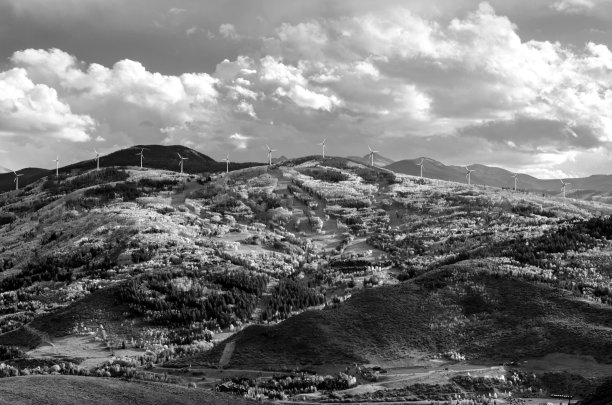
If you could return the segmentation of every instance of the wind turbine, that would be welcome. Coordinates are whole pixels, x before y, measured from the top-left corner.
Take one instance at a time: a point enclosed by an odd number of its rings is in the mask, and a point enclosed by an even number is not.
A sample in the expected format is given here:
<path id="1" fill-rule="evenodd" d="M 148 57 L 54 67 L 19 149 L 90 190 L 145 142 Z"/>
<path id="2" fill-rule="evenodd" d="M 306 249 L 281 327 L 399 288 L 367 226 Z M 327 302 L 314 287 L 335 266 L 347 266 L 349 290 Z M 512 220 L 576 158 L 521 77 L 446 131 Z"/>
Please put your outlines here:
<path id="1" fill-rule="evenodd" d="M 326 138 L 325 137 L 322 142 L 317 144 L 317 145 L 322 146 L 322 157 L 324 160 L 325 156 L 326 140 Z"/>
<path id="2" fill-rule="evenodd" d="M 226 162 L 226 173 L 230 172 L 229 171 L 229 162 L 230 162 L 229 158 L 229 154 L 227 154 L 225 159 L 222 160 Z"/>
<path id="3" fill-rule="evenodd" d="M 96 157 L 92 160 L 96 160 L 97 170 L 99 170 L 100 166 L 99 168 L 99 163 L 100 155 L 95 148 L 94 151 L 96 155 Z"/>
<path id="4" fill-rule="evenodd" d="M 10 170 L 14 173 L 15 176 L 14 181 L 16 185 L 16 190 L 20 189 L 19 188 L 19 180 L 18 180 L 20 176 L 23 176 L 23 174 L 18 174 L 14 171 Z"/>
<path id="5" fill-rule="evenodd" d="M 422 179 L 423 175 L 424 159 L 425 158 L 422 158 L 420 163 L 415 164 L 420 167 L 420 176 Z"/>
<path id="6" fill-rule="evenodd" d="M 270 166 L 272 163 L 272 152 L 278 151 L 275 149 L 271 149 L 266 143 L 266 147 L 268 151 L 268 161 Z"/>
<path id="7" fill-rule="evenodd" d="M 56 159 L 52 161 L 56 162 L 56 177 L 59 177 L 59 155 L 57 155 Z"/>
<path id="8" fill-rule="evenodd" d="M 514 173 L 512 176 L 514 179 L 514 191 L 517 191 L 518 175 L 518 173 Z"/>
<path id="9" fill-rule="evenodd" d="M 466 177 L 468 181 L 468 185 L 471 185 L 471 173 L 476 171 L 472 169 L 469 169 L 467 166 L 465 167 L 467 171 L 466 173 Z"/>
<path id="10" fill-rule="evenodd" d="M 380 152 L 376 150 L 373 150 L 368 144 L 368 146 L 370 153 L 371 166 L 374 166 L 374 154 Z"/>
<path id="11" fill-rule="evenodd" d="M 560 179 L 561 183 L 562 183 L 562 187 L 563 197 L 566 198 L 566 186 L 568 186 L 572 184 L 568 182 L 564 182 L 564 181 Z"/>
<path id="12" fill-rule="evenodd" d="M 178 157 L 179 155 L 180 161 L 179 163 L 180 167 L 180 173 L 183 174 L 183 161 L 189 159 L 181 156 L 180 153 L 177 152 Z"/>
<path id="13" fill-rule="evenodd" d="M 149 150 L 146 148 L 140 148 L 140 152 L 135 155 L 140 156 L 140 168 L 143 169 L 143 166 L 144 150 Z"/>

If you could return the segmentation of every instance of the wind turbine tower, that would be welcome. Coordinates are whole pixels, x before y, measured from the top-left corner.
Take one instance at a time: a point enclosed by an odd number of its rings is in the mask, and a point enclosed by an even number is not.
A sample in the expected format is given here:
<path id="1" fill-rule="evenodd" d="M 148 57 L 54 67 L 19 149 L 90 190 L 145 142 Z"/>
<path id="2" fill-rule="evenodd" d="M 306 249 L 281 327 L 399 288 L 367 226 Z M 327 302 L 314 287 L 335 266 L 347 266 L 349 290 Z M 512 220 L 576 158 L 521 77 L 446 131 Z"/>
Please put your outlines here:
<path id="1" fill-rule="evenodd" d="M 140 156 L 140 168 L 143 169 L 143 165 L 144 151 L 146 148 L 140 148 L 140 152 L 135 155 Z"/>
<path id="2" fill-rule="evenodd" d="M 326 137 L 322 142 L 317 145 L 322 146 L 322 157 L 324 160 L 325 156 L 326 140 Z"/>
<path id="3" fill-rule="evenodd" d="M 271 165 L 272 165 L 272 152 L 278 151 L 275 149 L 271 149 L 266 143 L 266 147 L 268 151 L 268 164 Z"/>
<path id="4" fill-rule="evenodd" d="M 230 172 L 229 171 L 229 162 L 230 162 L 229 158 L 229 154 L 227 154 L 225 159 L 222 160 L 226 162 L 226 173 Z"/>
<path id="5" fill-rule="evenodd" d="M 517 189 L 518 177 L 518 173 L 514 173 L 512 176 L 514 179 L 514 190 L 516 193 Z"/>
<path id="6" fill-rule="evenodd" d="M 368 148 L 370 152 L 369 154 L 370 156 L 371 166 L 374 167 L 374 154 L 380 152 L 376 150 L 373 150 L 368 144 Z"/>
<path id="7" fill-rule="evenodd" d="M 57 155 L 56 159 L 52 161 L 56 162 L 56 177 L 59 177 L 59 155 Z"/>
<path id="8" fill-rule="evenodd" d="M 180 173 L 183 174 L 183 161 L 189 159 L 181 156 L 180 153 L 177 152 L 178 157 L 179 155 L 180 161 L 179 163 L 180 167 Z"/>
<path id="9" fill-rule="evenodd" d="M 99 168 L 99 163 L 100 155 L 97 151 L 95 148 L 94 151 L 96 155 L 97 156 L 93 159 L 96 160 L 96 169 L 99 170 L 100 166 Z"/>
<path id="10" fill-rule="evenodd" d="M 465 167 L 467 172 L 466 171 L 466 176 L 468 183 L 468 185 L 471 185 L 471 173 L 476 171 L 472 169 L 469 169 L 467 166 Z"/>
<path id="11" fill-rule="evenodd" d="M 20 176 L 23 176 L 23 174 L 17 174 L 14 170 L 13 172 L 15 176 L 14 181 L 16 185 L 16 190 L 19 190 L 19 180 L 18 180 Z"/>
<path id="12" fill-rule="evenodd" d="M 424 159 L 423 157 L 420 162 L 421 163 L 417 163 L 417 166 L 421 167 L 420 168 L 420 176 L 422 179 L 423 175 Z"/>
<path id="13" fill-rule="evenodd" d="M 564 182 L 563 180 L 560 180 L 562 184 L 562 188 L 561 189 L 563 193 L 563 197 L 566 198 L 566 187 L 572 184 L 568 182 Z"/>

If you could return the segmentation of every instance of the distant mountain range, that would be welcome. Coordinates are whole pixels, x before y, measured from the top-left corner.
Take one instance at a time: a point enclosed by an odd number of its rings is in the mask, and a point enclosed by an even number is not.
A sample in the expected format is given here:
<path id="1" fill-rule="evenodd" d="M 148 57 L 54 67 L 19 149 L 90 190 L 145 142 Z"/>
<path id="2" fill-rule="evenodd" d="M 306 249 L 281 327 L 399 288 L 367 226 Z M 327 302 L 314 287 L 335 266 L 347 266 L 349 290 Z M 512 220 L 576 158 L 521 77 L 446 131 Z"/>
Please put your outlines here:
<path id="1" fill-rule="evenodd" d="M 226 162 L 218 162 L 206 155 L 193 149 L 178 145 L 169 146 L 159 145 L 137 145 L 131 148 L 123 149 L 100 157 L 100 167 L 121 166 L 139 167 L 140 159 L 138 155 L 140 148 L 144 148 L 144 167 L 149 168 L 179 171 L 178 153 L 187 158 L 184 162 L 184 171 L 190 174 L 225 171 Z M 428 178 L 466 183 L 466 167 L 445 164 L 430 158 L 420 158 L 394 161 L 377 153 L 373 155 L 375 165 L 399 173 L 420 176 L 419 162 L 424 159 L 423 177 Z M 585 178 L 569 178 L 563 180 L 572 184 L 567 187 L 567 195 L 574 198 L 612 202 L 612 175 L 593 175 Z M 471 175 L 471 184 L 495 187 L 514 188 L 513 173 L 505 169 L 478 164 L 474 164 L 469 167 L 474 170 Z M 541 179 L 525 174 L 519 174 L 517 187 L 521 190 L 557 195 L 561 195 L 561 181 L 554 179 Z M 24 187 L 50 174 L 54 174 L 55 170 L 39 168 L 25 168 L 17 172 L 24 175 L 19 178 L 19 187 Z M 59 172 L 66 173 L 75 170 L 90 170 L 95 168 L 95 159 L 92 159 L 61 167 Z M 0 174 L 0 192 L 10 191 L 15 188 L 13 173 Z M 230 162 L 230 171 L 265 164 L 264 162 L 252 162 L 240 163 Z M 370 165 L 370 156 L 350 156 L 346 159 Z M 287 160 L 285 156 L 272 159 L 275 164 Z"/>
<path id="2" fill-rule="evenodd" d="M 563 180 L 572 184 L 565 189 L 568 196 L 585 199 L 599 199 L 612 197 L 612 175 L 594 175 L 584 178 L 569 178 Z M 468 166 L 472 169 L 471 180 L 472 184 L 497 187 L 514 188 L 513 172 L 497 167 L 493 167 L 477 164 Z M 423 177 L 466 183 L 466 168 L 461 166 L 447 165 L 430 158 L 424 158 Z M 518 188 L 522 190 L 540 192 L 552 195 L 561 195 L 561 181 L 557 179 L 541 179 L 525 174 L 518 173 Z M 398 161 L 384 167 L 395 172 L 417 176 L 420 176 L 420 169 L 418 165 L 423 158 L 417 158 Z"/>
<path id="3" fill-rule="evenodd" d="M 208 156 L 190 148 L 178 145 L 169 146 L 159 145 L 137 145 L 130 148 L 122 149 L 100 157 L 100 167 L 125 166 L 140 167 L 140 157 L 136 154 L 140 153 L 140 148 L 145 148 L 143 166 L 148 168 L 179 171 L 179 160 L 178 153 L 187 158 L 184 162 L 184 172 L 193 174 L 200 173 L 226 171 L 226 162 L 218 162 Z M 24 187 L 48 175 L 55 173 L 55 169 L 27 168 L 16 171 L 20 174 L 25 174 L 19 178 L 19 187 Z M 95 158 L 60 167 L 60 173 L 66 173 L 76 170 L 90 170 L 96 167 Z M 13 173 L 0 174 L 0 192 L 8 191 L 15 188 L 14 177 Z M 230 162 L 230 171 L 265 164 L 250 162 Z"/>

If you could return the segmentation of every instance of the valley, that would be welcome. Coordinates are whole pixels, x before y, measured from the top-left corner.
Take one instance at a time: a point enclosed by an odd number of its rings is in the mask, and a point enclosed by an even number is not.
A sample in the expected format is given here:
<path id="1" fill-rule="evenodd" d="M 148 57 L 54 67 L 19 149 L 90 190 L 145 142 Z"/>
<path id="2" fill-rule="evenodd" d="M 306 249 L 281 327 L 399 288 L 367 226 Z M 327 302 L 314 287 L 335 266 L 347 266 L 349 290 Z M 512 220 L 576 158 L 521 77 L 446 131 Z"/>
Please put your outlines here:
<path id="1" fill-rule="evenodd" d="M 552 395 L 570 395 L 586 401 L 612 373 L 612 206 L 595 198 L 585 200 L 400 174 L 345 158 L 309 156 L 264 166 L 238 167 L 228 172 L 205 173 L 194 168 L 183 174 L 163 168 L 140 168 L 120 163 L 98 170 L 88 167 L 42 178 L 18 190 L 0 194 L 0 378 L 0 392 L 14 392 L 23 380 L 90 379 L 97 384 L 133 384 L 135 392 L 149 385 L 166 384 L 188 393 L 184 403 L 211 395 L 231 403 L 239 397 L 271 401 L 301 401 L 305 403 L 430 403 L 436 401 L 467 403 L 553 403 Z"/>

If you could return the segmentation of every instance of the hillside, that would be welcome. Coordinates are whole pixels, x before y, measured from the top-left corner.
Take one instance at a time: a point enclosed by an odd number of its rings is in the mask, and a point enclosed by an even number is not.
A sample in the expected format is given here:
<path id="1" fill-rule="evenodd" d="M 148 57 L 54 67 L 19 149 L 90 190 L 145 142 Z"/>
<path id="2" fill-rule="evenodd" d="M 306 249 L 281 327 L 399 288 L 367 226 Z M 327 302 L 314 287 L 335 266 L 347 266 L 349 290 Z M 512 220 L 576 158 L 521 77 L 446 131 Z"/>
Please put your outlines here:
<path id="1" fill-rule="evenodd" d="M 11 367 L 4 374 L 32 373 L 41 363 L 49 367 L 71 362 L 62 372 L 129 378 L 171 374 L 192 381 L 205 372 L 208 386 L 256 398 L 295 398 L 299 390 L 337 391 L 354 383 L 339 372 L 354 364 L 397 365 L 396 378 L 413 381 L 408 367 L 425 367 L 429 384 L 450 383 L 476 367 L 487 373 L 511 373 L 510 368 L 497 369 L 499 362 L 538 358 L 560 351 L 565 356 L 591 356 L 594 366 L 605 370 L 609 363 L 612 292 L 612 206 L 603 203 L 402 175 L 345 158 L 309 156 L 267 166 L 250 167 L 212 178 L 170 170 L 115 167 L 68 173 L 57 181 L 39 181 L 23 189 L 0 196 L 0 357 Z M 264 371 L 304 369 L 324 372 L 320 378 L 300 376 L 294 385 L 250 377 L 282 378 Z M 434 387 L 410 389 L 412 398 L 436 399 Z M 455 374 L 441 377 L 436 374 L 441 366 L 457 367 Z M 481 395 L 476 389 L 453 386 L 451 390 Z M 367 373 L 355 372 L 360 385 L 370 381 Z"/>
<path id="2" fill-rule="evenodd" d="M 374 162 L 375 166 L 380 167 L 384 167 L 394 163 L 395 162 L 391 159 L 381 155 L 378 153 L 374 153 Z M 364 156 L 349 156 L 348 159 L 356 161 L 362 163 L 366 165 L 371 165 L 371 158 L 369 154 L 368 154 Z"/>
<path id="3" fill-rule="evenodd" d="M 47 169 L 37 168 L 27 168 L 16 171 L 18 174 L 22 174 L 24 175 L 19 177 L 19 183 L 20 187 L 24 187 L 52 173 L 52 171 Z M 0 192 L 10 191 L 15 189 L 15 184 L 14 179 L 15 177 L 13 173 L 0 173 Z"/>
<path id="4" fill-rule="evenodd" d="M 403 284 L 367 290 L 354 296 L 339 307 L 321 311 L 308 311 L 276 326 L 247 328 L 231 339 L 236 345 L 228 368 L 277 368 L 284 364 L 300 364 L 304 366 L 320 364 L 349 364 L 353 362 L 373 363 L 383 360 L 399 359 L 411 353 L 435 354 L 456 351 L 469 357 L 472 362 L 502 362 L 560 352 L 592 356 L 602 362 L 611 363 L 612 337 L 608 332 L 612 327 L 612 308 L 586 303 L 567 293 L 536 283 L 509 277 L 501 272 L 491 263 L 465 262 L 450 266 Z M 201 357 L 202 362 L 217 363 L 223 351 L 223 346 L 218 346 Z M 194 363 L 195 359 L 184 360 Z"/>
<path id="5" fill-rule="evenodd" d="M 169 384 L 145 382 L 128 382 L 116 379 L 101 379 L 89 377 L 65 376 L 30 376 L 26 377 L 0 379 L 0 404 L 23 405 L 36 403 L 54 405 L 85 404 L 105 404 L 118 403 L 162 405 L 169 404 L 223 404 L 227 403 L 238 404 L 251 404 L 255 402 L 199 388 L 190 388 Z"/>
<path id="6" fill-rule="evenodd" d="M 593 175 L 585 178 L 569 178 L 563 180 L 572 184 L 567 187 L 566 195 L 575 198 L 591 199 L 609 201 L 612 188 L 612 175 Z M 514 182 L 513 173 L 505 169 L 478 164 L 473 164 L 468 167 L 474 171 L 471 175 L 472 184 L 504 188 L 514 188 Z M 449 165 L 428 158 L 424 158 L 423 176 L 427 178 L 467 183 L 465 167 Z M 518 189 L 528 191 L 545 193 L 551 195 L 561 195 L 561 182 L 556 179 L 539 179 L 526 174 L 519 173 L 518 182 Z M 395 172 L 416 176 L 420 176 L 420 169 L 418 165 L 422 158 L 397 161 L 384 167 Z"/>
<path id="7" fill-rule="evenodd" d="M 169 146 L 161 145 L 137 145 L 130 148 L 122 149 L 100 157 L 100 168 L 125 166 L 140 167 L 140 158 L 137 154 L 144 148 L 143 168 L 173 171 L 180 171 L 178 154 L 187 158 L 183 164 L 184 173 L 203 173 L 226 172 L 226 162 L 218 162 L 208 156 L 190 148 L 178 145 Z M 25 176 L 19 178 L 20 187 L 25 187 L 46 176 L 55 174 L 55 170 L 29 168 L 17 171 Z M 95 155 L 92 151 L 92 159 L 65 166 L 59 168 L 60 176 L 65 176 L 74 171 L 84 171 L 96 169 Z M 0 192 L 9 191 L 15 188 L 13 181 L 14 177 L 12 173 L 0 174 Z M 260 166 L 265 163 L 239 162 L 230 162 L 230 171 L 256 166 Z"/>

